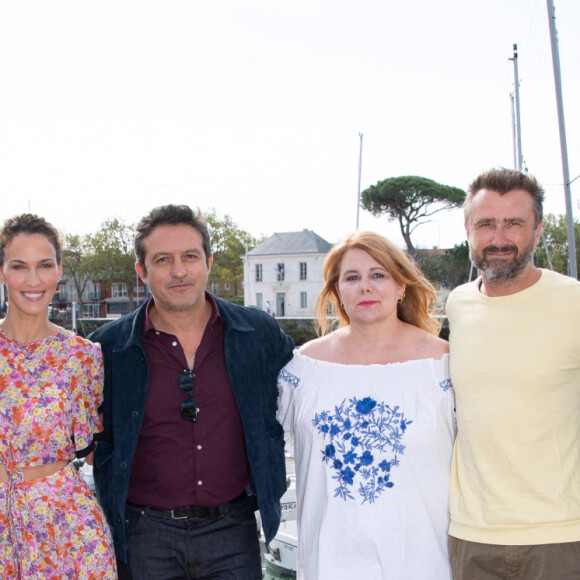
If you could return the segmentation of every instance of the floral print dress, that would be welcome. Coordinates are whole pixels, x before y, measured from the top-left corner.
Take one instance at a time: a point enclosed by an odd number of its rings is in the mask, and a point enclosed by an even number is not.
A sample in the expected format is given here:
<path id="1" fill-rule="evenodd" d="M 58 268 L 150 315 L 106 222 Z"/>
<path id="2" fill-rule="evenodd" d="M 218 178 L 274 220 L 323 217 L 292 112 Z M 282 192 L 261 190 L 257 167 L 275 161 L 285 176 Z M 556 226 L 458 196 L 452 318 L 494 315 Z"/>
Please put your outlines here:
<path id="1" fill-rule="evenodd" d="M 448 373 L 448 354 L 439 359 L 423 359 L 391 364 L 347 365 L 314 360 L 297 352 L 279 375 L 278 417 L 285 430 L 286 447 L 295 454 L 298 528 L 298 580 L 427 580 L 452 580 L 452 575 L 447 543 L 449 475 L 455 434 L 454 397 Z"/>
<path id="2" fill-rule="evenodd" d="M 102 401 L 103 375 L 100 347 L 63 329 L 44 340 L 28 344 L 20 344 L 9 338 L 0 328 L 0 461 L 7 469 L 9 481 L 0 485 L 0 578 L 31 579 L 116 579 L 115 560 L 110 533 L 101 510 L 87 486 L 72 464 L 50 476 L 28 481 L 23 480 L 22 468 L 74 459 L 76 451 L 81 452 L 91 445 L 94 433 L 101 429 L 97 409 Z"/>

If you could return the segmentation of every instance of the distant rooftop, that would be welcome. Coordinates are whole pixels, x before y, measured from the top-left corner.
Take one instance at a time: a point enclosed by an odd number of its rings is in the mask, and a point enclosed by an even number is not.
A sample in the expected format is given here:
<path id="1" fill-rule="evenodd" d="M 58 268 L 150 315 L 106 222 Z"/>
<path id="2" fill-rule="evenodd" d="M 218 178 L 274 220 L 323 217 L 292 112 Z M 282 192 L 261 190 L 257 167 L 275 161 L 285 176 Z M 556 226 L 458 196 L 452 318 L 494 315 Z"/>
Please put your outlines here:
<path id="1" fill-rule="evenodd" d="M 305 229 L 297 232 L 276 233 L 247 253 L 252 256 L 263 255 L 307 254 L 327 254 L 333 246 L 314 232 L 310 230 Z"/>

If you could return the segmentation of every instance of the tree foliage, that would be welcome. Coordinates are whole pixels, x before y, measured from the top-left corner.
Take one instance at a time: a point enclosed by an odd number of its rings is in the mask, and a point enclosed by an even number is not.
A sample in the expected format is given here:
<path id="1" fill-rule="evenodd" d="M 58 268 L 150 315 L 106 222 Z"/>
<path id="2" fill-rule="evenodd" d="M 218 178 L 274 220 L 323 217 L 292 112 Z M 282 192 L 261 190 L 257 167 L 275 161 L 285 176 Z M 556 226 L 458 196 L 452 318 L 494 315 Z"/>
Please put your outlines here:
<path id="1" fill-rule="evenodd" d="M 220 219 L 213 208 L 204 215 L 208 223 L 212 244 L 212 250 L 214 259 L 208 282 L 208 288 L 214 282 L 221 283 L 226 282 L 232 285 L 234 289 L 234 296 L 241 292 L 243 277 L 243 257 L 247 251 L 251 250 L 265 238 L 256 238 L 238 226 L 229 215 L 225 215 Z"/>
<path id="2" fill-rule="evenodd" d="M 468 281 L 471 266 L 468 243 L 464 242 L 446 251 L 443 255 L 432 254 L 427 251 L 417 250 L 414 256 L 415 261 L 422 271 L 425 276 L 437 287 L 441 288 L 452 289 Z"/>
<path id="3" fill-rule="evenodd" d="M 562 215 L 557 216 L 550 214 L 544 217 L 543 232 L 544 239 L 548 248 L 554 270 L 563 274 L 568 274 L 568 252 L 566 218 Z M 535 262 L 537 266 L 545 268 L 550 267 L 545 247 L 542 241 L 536 246 L 535 257 Z M 580 223 L 576 220 L 574 227 L 576 246 L 576 253 L 579 272 L 580 270 Z"/>
<path id="4" fill-rule="evenodd" d="M 109 286 L 113 283 L 122 283 L 127 285 L 129 301 L 129 309 L 133 310 L 134 290 L 136 280 L 134 248 L 134 227 L 123 223 L 117 219 L 109 219 L 104 222 L 96 233 L 87 235 L 87 245 L 89 249 L 92 270 L 97 278 Z"/>
<path id="5" fill-rule="evenodd" d="M 362 192 L 361 197 L 361 207 L 376 216 L 387 214 L 389 220 L 398 220 L 401 233 L 410 253 L 414 253 L 415 249 L 410 236 L 418 226 L 429 221 L 430 217 L 439 212 L 461 206 L 465 197 L 465 192 L 459 188 L 443 185 L 427 178 L 416 176 L 392 177 L 381 181 Z"/>
<path id="6" fill-rule="evenodd" d="M 466 283 L 469 279 L 471 268 L 471 262 L 468 241 L 463 242 L 463 243 L 456 245 L 451 249 L 447 250 L 445 254 L 442 258 L 443 266 L 443 277 L 442 284 L 448 288 L 454 288 L 459 285 Z"/>
<path id="7" fill-rule="evenodd" d="M 95 269 L 95 264 L 92 253 L 92 250 L 88 241 L 88 236 L 83 236 L 68 234 L 64 236 L 63 245 L 63 272 L 64 276 L 73 282 L 76 292 L 79 305 L 79 311 L 83 313 L 83 294 L 88 283 L 95 280 L 99 274 Z"/>

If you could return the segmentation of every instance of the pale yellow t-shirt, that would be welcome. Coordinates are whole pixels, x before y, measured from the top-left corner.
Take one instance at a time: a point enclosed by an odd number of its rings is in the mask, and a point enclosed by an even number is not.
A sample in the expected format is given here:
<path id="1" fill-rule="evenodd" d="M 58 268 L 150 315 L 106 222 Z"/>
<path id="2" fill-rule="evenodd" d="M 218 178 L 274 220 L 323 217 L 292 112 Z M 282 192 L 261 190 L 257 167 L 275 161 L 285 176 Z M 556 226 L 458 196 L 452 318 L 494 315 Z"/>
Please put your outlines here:
<path id="1" fill-rule="evenodd" d="M 455 389 L 458 429 L 453 458 L 450 487 L 450 536 L 474 542 L 505 545 L 541 544 L 580 541 L 580 283 L 568 277 L 542 269 L 540 280 L 528 289 L 510 296 L 489 298 L 479 292 L 479 280 L 457 288 L 448 299 L 447 310 L 450 326 L 450 376 Z"/>

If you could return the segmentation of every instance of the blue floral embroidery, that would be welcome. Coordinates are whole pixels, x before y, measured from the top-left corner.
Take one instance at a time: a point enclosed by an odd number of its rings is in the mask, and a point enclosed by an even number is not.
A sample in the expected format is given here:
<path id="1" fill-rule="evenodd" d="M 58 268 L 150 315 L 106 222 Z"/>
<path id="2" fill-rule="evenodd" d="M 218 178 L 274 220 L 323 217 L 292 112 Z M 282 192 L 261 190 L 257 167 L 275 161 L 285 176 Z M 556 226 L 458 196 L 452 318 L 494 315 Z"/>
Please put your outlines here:
<path id="1" fill-rule="evenodd" d="M 442 389 L 444 391 L 448 391 L 453 386 L 450 378 L 447 378 L 439 383 L 439 385 Z"/>
<path id="2" fill-rule="evenodd" d="M 336 407 L 334 413 L 323 411 L 316 413 L 312 423 L 327 443 L 322 452 L 322 459 L 337 473 L 332 477 L 339 483 L 335 491 L 335 497 L 354 500 L 355 488 L 362 499 L 362 503 L 373 503 L 385 490 L 395 485 L 391 480 L 391 469 L 400 465 L 398 456 L 404 454 L 405 447 L 401 442 L 406 429 L 413 421 L 407 419 L 397 405 L 393 408 L 384 403 L 380 403 L 369 397 L 361 399 L 354 398 L 346 400 Z"/>
<path id="3" fill-rule="evenodd" d="M 288 383 L 295 388 L 297 388 L 300 382 L 300 378 L 293 374 L 289 372 L 284 368 L 283 367 L 279 374 L 279 378 L 284 381 Z"/>

